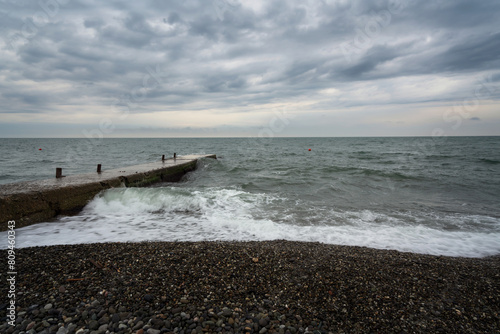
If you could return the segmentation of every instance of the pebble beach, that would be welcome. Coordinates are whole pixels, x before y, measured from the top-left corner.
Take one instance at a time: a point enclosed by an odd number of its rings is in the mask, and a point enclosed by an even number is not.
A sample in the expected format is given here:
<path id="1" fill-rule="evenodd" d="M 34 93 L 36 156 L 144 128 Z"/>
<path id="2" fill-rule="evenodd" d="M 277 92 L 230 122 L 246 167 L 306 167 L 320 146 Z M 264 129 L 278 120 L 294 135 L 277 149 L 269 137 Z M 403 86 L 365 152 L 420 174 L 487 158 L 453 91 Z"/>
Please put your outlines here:
<path id="1" fill-rule="evenodd" d="M 24 248 L 16 250 L 16 314 L 15 327 L 7 323 L 7 300 L 2 297 L 0 333 L 82 334 L 126 333 L 149 334 L 172 333 L 292 333 L 500 333 L 500 257 L 474 258 L 459 258 L 425 255 L 386 250 L 278 240 L 259 242 L 158 242 L 85 244 Z M 6 295 L 6 277 L 2 275 L 2 290 Z M 2 256 L 7 257 L 6 250 L 1 250 Z"/>

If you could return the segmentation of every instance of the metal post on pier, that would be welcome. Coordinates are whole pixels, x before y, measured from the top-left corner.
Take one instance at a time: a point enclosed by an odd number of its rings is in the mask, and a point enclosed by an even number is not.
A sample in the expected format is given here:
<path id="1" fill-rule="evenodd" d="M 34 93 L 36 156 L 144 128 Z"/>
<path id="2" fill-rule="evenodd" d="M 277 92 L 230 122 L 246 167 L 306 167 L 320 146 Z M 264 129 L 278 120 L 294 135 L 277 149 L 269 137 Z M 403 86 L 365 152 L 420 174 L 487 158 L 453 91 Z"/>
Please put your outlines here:
<path id="1" fill-rule="evenodd" d="M 97 173 L 101 173 L 101 164 L 98 164 L 97 167 Z"/>
<path id="2" fill-rule="evenodd" d="M 62 176 L 62 168 L 56 168 L 56 178 L 61 178 Z"/>

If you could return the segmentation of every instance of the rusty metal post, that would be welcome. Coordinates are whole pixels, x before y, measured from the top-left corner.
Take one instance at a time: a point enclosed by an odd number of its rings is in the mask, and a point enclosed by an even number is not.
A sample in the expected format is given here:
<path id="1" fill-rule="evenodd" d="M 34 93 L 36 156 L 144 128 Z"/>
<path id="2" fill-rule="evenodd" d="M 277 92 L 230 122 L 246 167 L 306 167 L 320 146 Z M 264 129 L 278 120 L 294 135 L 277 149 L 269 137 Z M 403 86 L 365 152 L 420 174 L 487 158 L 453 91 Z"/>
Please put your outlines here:
<path id="1" fill-rule="evenodd" d="M 176 159 L 176 153 L 174 153 L 173 158 Z"/>
<path id="2" fill-rule="evenodd" d="M 56 178 L 61 178 L 62 176 L 62 168 L 56 168 Z"/>
<path id="3" fill-rule="evenodd" d="M 165 160 L 165 155 L 162 155 L 162 162 L 166 161 Z"/>
<path id="4" fill-rule="evenodd" d="M 97 167 L 97 173 L 101 173 L 101 164 L 98 164 Z"/>

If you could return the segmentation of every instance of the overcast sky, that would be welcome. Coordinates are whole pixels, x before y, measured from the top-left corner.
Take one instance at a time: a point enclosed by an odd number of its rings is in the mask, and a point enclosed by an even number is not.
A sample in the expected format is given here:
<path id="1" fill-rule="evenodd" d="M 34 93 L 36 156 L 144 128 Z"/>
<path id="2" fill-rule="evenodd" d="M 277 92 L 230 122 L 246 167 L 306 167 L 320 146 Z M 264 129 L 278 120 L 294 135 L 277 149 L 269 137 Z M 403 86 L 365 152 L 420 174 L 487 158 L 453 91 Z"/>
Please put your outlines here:
<path id="1" fill-rule="evenodd" d="M 284 1 L 230 0 L 180 1 L 0 0 L 0 137 L 81 137 L 90 136 L 121 137 L 332 136 L 405 136 L 500 135 L 500 0 L 465 1 L 457 0 L 441 1 L 385 0 L 373 1 L 318 0 Z"/>

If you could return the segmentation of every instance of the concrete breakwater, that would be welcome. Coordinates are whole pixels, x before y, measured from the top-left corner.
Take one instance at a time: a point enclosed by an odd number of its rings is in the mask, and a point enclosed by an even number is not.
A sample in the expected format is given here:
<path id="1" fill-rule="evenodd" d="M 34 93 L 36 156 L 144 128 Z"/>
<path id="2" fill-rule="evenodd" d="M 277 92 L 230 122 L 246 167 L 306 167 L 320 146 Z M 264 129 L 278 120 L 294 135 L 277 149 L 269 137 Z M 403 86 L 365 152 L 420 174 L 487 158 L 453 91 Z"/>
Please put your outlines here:
<path id="1" fill-rule="evenodd" d="M 27 226 L 39 222 L 50 220 L 58 215 L 77 213 L 96 195 L 103 190 L 116 187 L 136 187 L 147 186 L 159 182 L 178 182 L 184 174 L 195 169 L 198 160 L 202 158 L 216 158 L 216 155 L 187 155 L 155 162 L 86 174 L 74 175 L 44 180 L 30 181 L 10 184 L 0 185 L 0 231 L 7 231 L 7 222 L 14 220 L 16 228 Z"/>

